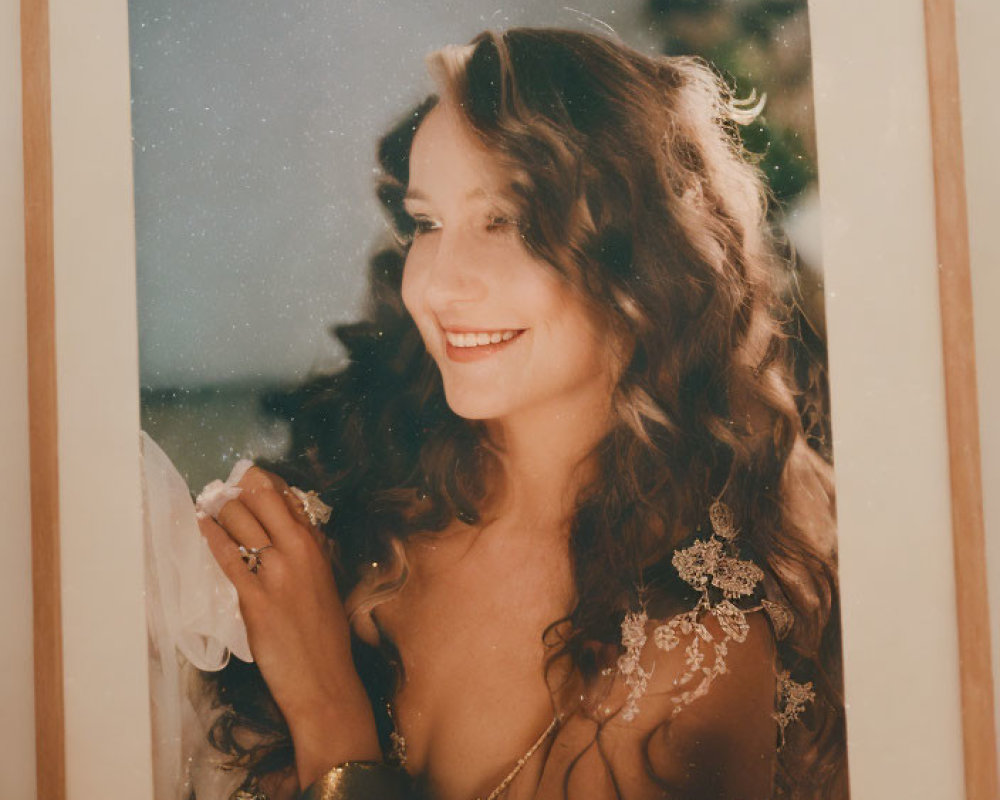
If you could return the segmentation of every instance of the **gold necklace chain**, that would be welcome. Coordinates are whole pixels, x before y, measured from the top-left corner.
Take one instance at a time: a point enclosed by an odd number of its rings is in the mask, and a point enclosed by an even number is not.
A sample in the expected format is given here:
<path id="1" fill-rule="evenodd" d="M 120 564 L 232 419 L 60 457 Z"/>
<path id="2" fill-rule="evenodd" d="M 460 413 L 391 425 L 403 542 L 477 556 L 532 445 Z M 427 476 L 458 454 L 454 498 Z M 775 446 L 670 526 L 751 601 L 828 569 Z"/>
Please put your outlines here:
<path id="1" fill-rule="evenodd" d="M 497 800 L 507 788 L 539 748 L 557 728 L 558 722 L 558 717 L 554 717 L 546 729 L 535 742 L 518 760 L 512 769 L 496 788 L 484 799 L 486 800 Z M 476 800 L 484 800 L 481 797 Z"/>
<path id="2" fill-rule="evenodd" d="M 556 729 L 560 718 L 556 716 L 532 745 L 517 761 L 512 769 L 498 785 L 486 796 L 486 800 L 497 800 L 508 787 L 535 753 Z M 406 740 L 401 734 L 398 727 L 392 702 L 385 703 L 392 729 L 390 733 L 391 745 L 390 761 L 401 767 L 406 764 Z M 484 800 L 481 796 L 475 800 Z"/>

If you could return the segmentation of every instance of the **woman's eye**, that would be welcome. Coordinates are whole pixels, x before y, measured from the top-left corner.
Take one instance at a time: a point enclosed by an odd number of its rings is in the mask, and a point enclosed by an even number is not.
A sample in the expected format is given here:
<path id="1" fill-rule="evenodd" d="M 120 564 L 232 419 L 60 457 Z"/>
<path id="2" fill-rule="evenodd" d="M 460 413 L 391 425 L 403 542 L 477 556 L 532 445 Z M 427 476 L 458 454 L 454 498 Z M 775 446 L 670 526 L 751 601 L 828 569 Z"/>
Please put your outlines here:
<path id="1" fill-rule="evenodd" d="M 490 232 L 495 232 L 516 231 L 520 229 L 520 222 L 516 219 L 511 217 L 500 215 L 493 215 L 489 217 L 486 228 Z"/>
<path id="2" fill-rule="evenodd" d="M 413 217 L 413 235 L 417 236 L 429 233 L 436 230 L 440 229 L 440 223 L 432 219 L 425 217 Z"/>

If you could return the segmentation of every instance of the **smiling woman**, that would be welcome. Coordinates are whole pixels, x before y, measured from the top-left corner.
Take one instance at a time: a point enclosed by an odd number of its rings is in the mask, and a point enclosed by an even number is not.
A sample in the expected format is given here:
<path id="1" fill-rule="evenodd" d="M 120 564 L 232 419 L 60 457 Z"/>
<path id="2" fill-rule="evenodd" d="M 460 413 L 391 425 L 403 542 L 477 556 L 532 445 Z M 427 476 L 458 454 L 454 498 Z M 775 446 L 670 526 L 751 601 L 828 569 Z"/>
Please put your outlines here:
<path id="1" fill-rule="evenodd" d="M 456 108 L 443 104 L 429 113 L 414 138 L 405 208 L 414 221 L 402 284 L 402 297 L 440 371 L 448 407 L 465 419 L 495 419 L 530 416 L 536 420 L 532 438 L 551 430 L 553 418 L 575 427 L 589 420 L 607 420 L 620 354 L 608 339 L 601 319 L 572 284 L 526 246 L 518 213 L 510 194 L 512 178 L 469 129 Z"/>
<path id="2" fill-rule="evenodd" d="M 761 177 L 743 156 L 737 131 L 757 110 L 737 103 L 705 63 L 686 58 L 649 58 L 604 37 L 555 29 L 513 29 L 439 52 L 431 61 L 439 89 L 382 140 L 380 197 L 398 229 L 399 245 L 373 260 L 370 318 L 337 330 L 352 359 L 342 372 L 310 381 L 291 403 L 292 443 L 287 458 L 241 479 L 242 495 L 200 524 L 239 594 L 256 666 L 233 663 L 210 681 L 223 707 L 209 737 L 235 771 L 235 797 L 311 797 L 555 798 L 846 797 L 831 467 L 806 443 L 775 285 L 783 265 L 770 240 Z M 323 528 L 301 514 L 284 480 L 315 490 L 334 514 Z"/>

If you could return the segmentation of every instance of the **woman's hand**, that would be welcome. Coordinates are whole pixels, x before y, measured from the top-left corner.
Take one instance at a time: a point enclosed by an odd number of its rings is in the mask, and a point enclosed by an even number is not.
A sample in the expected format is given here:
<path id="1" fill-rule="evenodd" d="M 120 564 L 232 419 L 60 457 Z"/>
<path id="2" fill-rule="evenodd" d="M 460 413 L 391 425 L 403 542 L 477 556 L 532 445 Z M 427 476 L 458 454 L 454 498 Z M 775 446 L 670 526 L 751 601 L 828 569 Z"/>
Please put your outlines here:
<path id="1" fill-rule="evenodd" d="M 237 589 L 251 651 L 273 696 L 288 723 L 293 740 L 300 785 L 307 786 L 331 766 L 349 760 L 382 760 L 372 711 L 351 657 L 349 626 L 329 564 L 322 550 L 322 534 L 312 528 L 298 500 L 279 477 L 253 466 L 240 481 L 241 497 L 225 504 L 216 521 L 206 516 L 199 525 L 218 563 Z M 244 559 L 239 547 L 260 549 L 256 573 Z"/>

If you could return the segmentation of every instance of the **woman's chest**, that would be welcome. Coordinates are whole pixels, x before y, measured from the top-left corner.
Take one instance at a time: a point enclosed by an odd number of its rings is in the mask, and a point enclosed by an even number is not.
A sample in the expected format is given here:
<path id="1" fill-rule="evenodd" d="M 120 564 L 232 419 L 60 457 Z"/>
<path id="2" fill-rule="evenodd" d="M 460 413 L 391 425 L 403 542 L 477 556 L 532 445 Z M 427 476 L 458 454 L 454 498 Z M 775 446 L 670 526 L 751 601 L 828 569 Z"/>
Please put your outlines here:
<path id="1" fill-rule="evenodd" d="M 530 559 L 478 558 L 455 559 L 448 554 L 416 551 L 410 580 L 396 598 L 378 607 L 375 614 L 382 632 L 393 641 L 402 663 L 403 679 L 392 705 L 398 730 L 406 742 L 407 770 L 426 779 L 435 797 L 465 800 L 490 793 L 546 729 L 553 717 L 553 699 L 545 668 L 553 647 L 546 643 L 546 630 L 569 612 L 573 595 L 569 560 L 534 552 Z M 558 666 L 549 672 L 549 681 L 556 681 Z"/>

